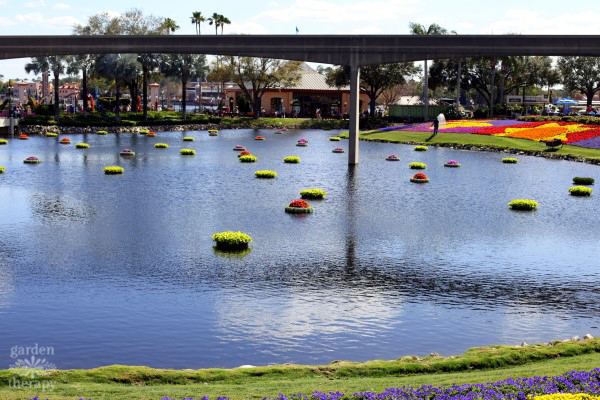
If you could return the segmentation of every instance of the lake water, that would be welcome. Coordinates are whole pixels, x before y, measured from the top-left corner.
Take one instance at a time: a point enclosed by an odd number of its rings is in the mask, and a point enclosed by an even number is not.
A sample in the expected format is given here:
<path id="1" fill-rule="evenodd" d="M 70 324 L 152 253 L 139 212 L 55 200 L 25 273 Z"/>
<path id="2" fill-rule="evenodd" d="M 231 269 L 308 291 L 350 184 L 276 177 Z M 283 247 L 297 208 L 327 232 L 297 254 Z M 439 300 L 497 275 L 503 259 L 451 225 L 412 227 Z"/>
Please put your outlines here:
<path id="1" fill-rule="evenodd" d="M 151 139 L 140 135 L 72 135 L 73 145 L 59 145 L 56 139 L 37 137 L 0 147 L 0 162 L 7 170 L 0 178 L 0 369 L 16 362 L 9 355 L 12 346 L 52 346 L 55 352 L 48 359 L 60 369 L 122 364 L 172 368 L 228 367 L 280 363 L 327 363 L 333 360 L 394 359 L 405 355 L 458 354 L 473 346 L 543 342 L 588 333 L 600 336 L 600 193 L 586 199 L 568 196 L 573 175 L 600 178 L 599 166 L 522 156 L 518 165 L 501 164 L 502 154 L 430 148 L 428 152 L 413 152 L 412 146 L 361 142 L 361 165 L 349 169 L 346 155 L 330 152 L 349 143 L 327 141 L 334 131 L 293 131 L 279 136 L 272 131 L 232 130 L 210 138 L 203 132 L 164 132 Z M 254 237 L 253 250 L 245 257 L 224 257 L 213 252 L 213 232 L 238 229 Z M 303 188 L 320 187 L 329 192 L 327 200 L 311 202 L 316 212 L 303 216 L 285 214 L 284 208 Z M 518 197 L 539 200 L 539 211 L 528 213 L 508 211 L 507 202 Z M 423 185 L 409 183 L 411 161 L 425 161 L 430 183 Z M 240 143 L 260 158 L 257 164 L 241 164 L 232 148 Z M 272 169 L 280 173 L 276 180 L 255 180 L 253 173 L 259 169 Z M 106 176 L 101 169 L 111 164 L 125 167 L 123 176 Z M 300 165 L 284 164 L 282 159 L 290 154 L 302 157 Z M 23 159 L 34 154 L 43 161 L 38 165 L 23 165 Z M 132 148 L 138 154 L 130 160 L 118 155 L 123 148 Z M 460 160 L 462 169 L 443 168 L 444 161 Z M 179 156 L 182 146 L 197 150 L 195 157 Z M 294 146 L 301 136 L 310 140 L 307 148 Z M 384 161 L 391 152 L 402 158 L 400 162 Z M 75 142 L 89 142 L 88 150 L 75 149 Z M 169 143 L 169 150 L 154 149 L 156 142 Z M 196 136 L 196 142 L 181 142 L 184 135 Z M 266 136 L 265 142 L 252 140 L 258 134 Z"/>

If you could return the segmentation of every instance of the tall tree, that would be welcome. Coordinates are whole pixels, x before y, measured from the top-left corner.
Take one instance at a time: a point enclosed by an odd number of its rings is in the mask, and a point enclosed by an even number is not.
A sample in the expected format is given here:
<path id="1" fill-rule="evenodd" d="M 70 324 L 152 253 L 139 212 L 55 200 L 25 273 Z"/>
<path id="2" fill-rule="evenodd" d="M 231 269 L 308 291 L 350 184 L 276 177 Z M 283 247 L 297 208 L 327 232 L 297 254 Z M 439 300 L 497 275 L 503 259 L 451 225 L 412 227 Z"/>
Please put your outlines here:
<path id="1" fill-rule="evenodd" d="M 200 35 L 201 33 L 201 23 L 206 21 L 206 19 L 202 14 L 200 11 L 196 11 L 192 13 L 192 15 L 191 19 L 193 24 L 195 24 L 197 34 Z"/>
<path id="2" fill-rule="evenodd" d="M 226 64 L 231 80 L 237 84 L 251 104 L 253 111 L 253 116 L 256 120 L 260 115 L 262 98 L 266 91 L 270 89 L 282 86 L 289 86 L 295 84 L 300 78 L 299 71 L 300 63 L 293 61 L 287 61 L 265 58 L 241 57 L 227 57 Z"/>
<path id="3" fill-rule="evenodd" d="M 360 88 L 368 94 L 370 101 L 370 113 L 371 117 L 375 117 L 376 104 L 377 98 L 387 89 L 406 83 L 408 77 L 410 77 L 420 72 L 420 68 L 411 63 L 404 63 L 400 64 L 390 64 L 367 66 L 361 67 L 360 82 Z M 341 87 L 349 85 L 350 81 L 350 67 L 343 66 L 332 70 L 327 77 L 327 83 L 331 86 Z"/>
<path id="4" fill-rule="evenodd" d="M 215 34 L 218 34 L 218 28 L 220 27 L 221 23 L 221 15 L 217 13 L 213 13 L 213 15 L 207 19 L 209 21 L 209 25 L 214 25 L 215 27 Z"/>
<path id="5" fill-rule="evenodd" d="M 410 22 L 409 27 L 410 33 L 414 35 L 444 35 L 448 34 L 448 30 L 444 28 L 437 24 L 432 24 L 427 27 L 421 24 Z M 424 60 L 424 95 L 423 93 L 425 112 L 425 119 L 427 122 L 428 116 L 429 96 L 428 73 L 428 60 Z"/>
<path id="6" fill-rule="evenodd" d="M 65 56 L 50 56 L 48 57 L 34 57 L 30 62 L 25 65 L 25 71 L 28 73 L 32 72 L 37 75 L 41 73 L 51 71 L 54 77 L 54 115 L 56 120 L 59 115 L 59 97 L 60 75 L 64 73 L 67 66 L 67 63 L 69 58 Z"/>
<path id="7" fill-rule="evenodd" d="M 165 33 L 168 34 L 173 33 L 179 29 L 180 29 L 180 27 L 173 19 L 169 18 L 165 18 L 162 24 L 162 27 Z"/>
<path id="8" fill-rule="evenodd" d="M 205 75 L 207 71 L 206 58 L 204 55 L 181 54 L 170 54 L 164 56 L 161 65 L 161 69 L 165 75 L 180 79 L 182 87 L 182 118 L 186 120 L 187 92 L 186 94 L 187 83 L 195 76 Z"/>
<path id="9" fill-rule="evenodd" d="M 83 55 L 78 55 L 70 58 L 67 69 L 67 73 L 71 75 L 82 73 L 82 92 L 84 113 L 84 117 L 87 117 L 88 107 L 88 78 L 93 69 L 95 59 L 96 58 L 90 55 L 87 54 Z"/>
<path id="10" fill-rule="evenodd" d="M 221 33 L 223 36 L 223 31 L 224 25 L 232 24 L 231 23 L 231 22 L 228 18 L 223 15 L 220 15 L 220 21 Z"/>
<path id="11" fill-rule="evenodd" d="M 587 102 L 587 106 L 591 108 L 593 97 L 596 92 L 600 90 L 600 58 L 592 57 L 560 57 L 557 63 L 562 79 L 563 86 L 570 90 L 577 90 L 586 95 Z"/>
<path id="12" fill-rule="evenodd" d="M 136 78 L 133 76 L 136 74 L 135 67 L 133 63 L 137 58 L 133 55 L 109 54 L 98 56 L 95 65 L 95 72 L 99 75 L 115 82 L 116 95 L 115 96 L 115 119 L 119 121 L 119 115 L 121 99 L 121 86 L 131 80 Z"/>

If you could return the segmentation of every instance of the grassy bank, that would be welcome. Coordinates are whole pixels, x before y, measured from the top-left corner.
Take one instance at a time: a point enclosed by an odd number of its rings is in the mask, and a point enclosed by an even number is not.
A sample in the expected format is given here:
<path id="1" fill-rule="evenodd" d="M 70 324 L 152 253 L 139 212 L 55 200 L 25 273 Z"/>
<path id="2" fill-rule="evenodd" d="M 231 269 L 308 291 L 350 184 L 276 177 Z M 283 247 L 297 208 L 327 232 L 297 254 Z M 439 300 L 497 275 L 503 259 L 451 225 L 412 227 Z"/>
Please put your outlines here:
<path id="1" fill-rule="evenodd" d="M 588 370 L 600 366 L 600 339 L 591 339 L 586 341 L 558 343 L 554 345 L 538 345 L 521 348 L 517 347 L 494 346 L 471 349 L 461 356 L 416 358 L 411 356 L 391 361 L 370 361 L 365 363 L 339 362 L 317 366 L 289 365 L 240 369 L 169 370 L 141 367 L 113 366 L 88 370 L 47 371 L 38 381 L 54 385 L 51 391 L 44 391 L 27 388 L 14 389 L 8 386 L 17 375 L 11 370 L 0 371 L 0 399 L 20 399 L 38 395 L 43 398 L 56 399 L 68 397 L 102 399 L 157 399 L 167 395 L 171 397 L 228 396 L 233 399 L 252 398 L 297 393 L 310 394 L 313 390 L 350 392 L 361 391 L 381 391 L 386 388 L 407 385 L 416 386 L 424 384 L 441 385 L 472 383 L 483 383 L 514 377 L 529 377 L 537 375 L 559 375 L 571 370 Z"/>
<path id="2" fill-rule="evenodd" d="M 474 146 L 475 147 L 502 150 L 515 150 L 519 151 L 541 153 L 535 155 L 545 155 L 551 157 L 565 156 L 593 160 L 600 160 L 600 150 L 567 145 L 555 151 L 549 151 L 544 143 L 530 140 L 506 137 L 486 135 L 466 134 L 440 133 L 433 138 L 429 140 L 431 133 L 393 131 L 386 132 L 374 131 L 367 131 L 360 134 L 360 139 L 394 143 L 440 145 Z M 339 135 L 347 138 L 348 134 Z"/>

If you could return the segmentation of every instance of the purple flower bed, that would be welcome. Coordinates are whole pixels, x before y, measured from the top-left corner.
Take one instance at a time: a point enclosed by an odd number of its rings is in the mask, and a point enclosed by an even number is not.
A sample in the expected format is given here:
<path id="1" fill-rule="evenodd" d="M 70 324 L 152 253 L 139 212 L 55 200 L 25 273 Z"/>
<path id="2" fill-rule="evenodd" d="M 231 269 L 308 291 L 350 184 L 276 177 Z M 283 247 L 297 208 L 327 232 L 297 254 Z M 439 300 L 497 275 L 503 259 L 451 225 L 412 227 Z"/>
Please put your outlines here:
<path id="1" fill-rule="evenodd" d="M 395 130 L 415 132 L 427 132 L 432 131 L 432 123 L 420 123 L 405 126 L 395 127 L 394 131 Z M 446 133 L 473 133 L 480 129 L 484 128 L 486 127 L 474 126 L 468 127 L 464 126 L 462 127 L 447 128 L 441 127 L 439 128 L 439 132 Z M 498 127 L 520 124 L 521 122 L 514 120 L 481 120 L 472 122 L 484 122 L 489 123 L 493 126 Z"/>
<path id="2" fill-rule="evenodd" d="M 589 372 L 585 371 L 572 371 L 559 376 L 548 377 L 518 378 L 511 378 L 493 383 L 479 384 L 469 384 L 437 387 L 426 385 L 415 388 L 404 386 L 400 388 L 389 388 L 380 393 L 374 392 L 358 392 L 351 394 L 347 394 L 339 392 L 331 392 L 327 393 L 316 391 L 309 395 L 295 394 L 289 397 L 282 394 L 275 397 L 266 397 L 262 400 L 403 400 L 407 399 L 440 400 L 505 399 L 526 400 L 529 395 L 533 396 L 537 395 L 559 393 L 584 393 L 596 395 L 600 395 L 600 369 L 596 368 Z M 180 400 L 175 398 L 165 397 L 160 400 Z M 218 397 L 217 400 L 228 400 L 228 397 Z M 197 399 L 209 400 L 209 397 L 200 397 Z M 194 400 L 190 396 L 181 400 Z"/>
<path id="3" fill-rule="evenodd" d="M 570 145 L 588 148 L 600 149 L 600 136 L 599 136 L 592 138 L 575 142 L 569 143 Z"/>

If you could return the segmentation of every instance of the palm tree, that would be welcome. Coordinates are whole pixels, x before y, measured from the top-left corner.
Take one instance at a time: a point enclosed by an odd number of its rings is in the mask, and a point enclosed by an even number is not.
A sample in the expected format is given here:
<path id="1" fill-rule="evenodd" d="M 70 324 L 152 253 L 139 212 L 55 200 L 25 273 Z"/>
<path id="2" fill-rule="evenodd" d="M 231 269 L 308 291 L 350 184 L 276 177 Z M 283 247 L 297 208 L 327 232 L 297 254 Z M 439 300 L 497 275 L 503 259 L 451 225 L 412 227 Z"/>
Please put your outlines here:
<path id="1" fill-rule="evenodd" d="M 201 34 L 201 23 L 206 21 L 206 19 L 199 10 L 195 12 L 193 12 L 191 19 L 192 23 L 196 25 L 196 31 L 198 35 Z"/>
<path id="2" fill-rule="evenodd" d="M 161 71 L 166 75 L 170 77 L 179 78 L 182 85 L 182 117 L 184 121 L 186 118 L 186 111 L 187 101 L 186 90 L 187 84 L 193 76 L 201 76 L 206 74 L 206 60 L 204 55 L 180 54 L 169 54 L 164 57 L 161 64 Z"/>
<path id="3" fill-rule="evenodd" d="M 78 55 L 73 57 L 69 60 L 69 64 L 67 68 L 67 74 L 78 74 L 80 71 L 82 74 L 82 93 L 83 99 L 84 117 L 87 117 L 88 103 L 88 98 L 87 79 L 93 68 L 93 65 L 96 59 L 90 55 Z"/>
<path id="4" fill-rule="evenodd" d="M 55 119 L 58 119 L 59 113 L 59 96 L 60 74 L 64 73 L 67 64 L 68 56 L 50 56 L 48 57 L 36 57 L 32 58 L 31 62 L 25 65 L 25 71 L 28 73 L 32 72 L 36 75 L 45 72 L 52 71 L 54 78 L 54 113 Z"/>
<path id="5" fill-rule="evenodd" d="M 166 32 L 166 34 L 174 33 L 176 30 L 180 29 L 180 27 L 173 19 L 169 18 L 165 18 L 163 22 L 162 27 Z"/>
<path id="6" fill-rule="evenodd" d="M 223 34 L 223 28 L 225 24 L 231 24 L 231 21 L 226 17 L 222 15 L 220 15 L 220 20 L 221 34 Z"/>
<path id="7" fill-rule="evenodd" d="M 160 63 L 159 57 L 155 54 L 144 53 L 146 54 L 139 54 L 137 57 L 137 61 L 141 64 L 142 68 L 142 94 L 143 116 L 144 121 L 147 121 L 148 103 L 148 92 L 147 90 L 149 73 L 159 67 Z"/>
<path id="8" fill-rule="evenodd" d="M 410 22 L 409 27 L 411 34 L 416 35 L 445 35 L 449 32 L 444 28 L 437 24 L 432 24 L 427 27 L 421 24 Z M 424 59 L 424 108 L 425 122 L 428 118 L 429 107 L 428 78 L 428 61 Z"/>
<path id="9" fill-rule="evenodd" d="M 215 25 L 215 33 L 218 34 L 218 29 L 221 24 L 221 15 L 217 13 L 213 13 L 213 14 L 209 19 L 208 17 L 209 25 Z"/>

